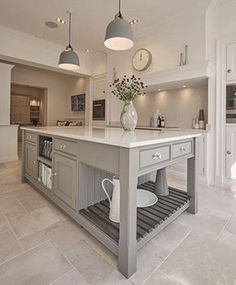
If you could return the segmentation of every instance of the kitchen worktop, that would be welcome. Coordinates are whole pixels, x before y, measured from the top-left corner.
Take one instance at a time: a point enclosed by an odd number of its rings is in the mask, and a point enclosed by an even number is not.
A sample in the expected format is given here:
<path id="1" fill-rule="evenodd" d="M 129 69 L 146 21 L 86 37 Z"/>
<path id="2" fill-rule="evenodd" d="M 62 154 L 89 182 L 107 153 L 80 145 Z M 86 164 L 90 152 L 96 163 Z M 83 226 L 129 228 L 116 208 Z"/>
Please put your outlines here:
<path id="1" fill-rule="evenodd" d="M 162 129 L 160 130 L 135 130 L 135 132 L 125 132 L 120 128 L 113 128 L 91 127 L 23 127 L 22 129 L 41 134 L 58 136 L 67 138 L 99 143 L 104 144 L 123 147 L 128 148 L 132 148 L 151 145 L 155 144 L 168 142 L 182 139 L 182 140 L 186 139 L 200 136 L 202 132 L 199 130 L 193 130 L 185 131 L 177 129 L 173 130 Z"/>

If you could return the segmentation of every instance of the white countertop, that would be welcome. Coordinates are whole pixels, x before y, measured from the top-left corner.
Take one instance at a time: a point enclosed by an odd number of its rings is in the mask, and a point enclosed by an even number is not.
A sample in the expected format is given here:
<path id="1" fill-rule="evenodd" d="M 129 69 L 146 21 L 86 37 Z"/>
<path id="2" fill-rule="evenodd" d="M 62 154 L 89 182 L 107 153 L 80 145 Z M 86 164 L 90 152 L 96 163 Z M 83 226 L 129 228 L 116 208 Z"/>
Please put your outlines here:
<path id="1" fill-rule="evenodd" d="M 181 131 L 176 128 L 176 131 L 170 130 L 172 131 L 164 130 L 160 131 L 156 130 L 135 130 L 135 132 L 125 132 L 119 128 L 113 128 L 91 127 L 22 127 L 22 129 L 30 131 L 49 135 L 53 135 L 62 137 L 87 141 L 128 148 L 132 148 L 136 147 L 145 146 L 173 141 L 178 140 L 191 138 L 200 136 L 202 132 L 199 130 L 185 131 Z"/>

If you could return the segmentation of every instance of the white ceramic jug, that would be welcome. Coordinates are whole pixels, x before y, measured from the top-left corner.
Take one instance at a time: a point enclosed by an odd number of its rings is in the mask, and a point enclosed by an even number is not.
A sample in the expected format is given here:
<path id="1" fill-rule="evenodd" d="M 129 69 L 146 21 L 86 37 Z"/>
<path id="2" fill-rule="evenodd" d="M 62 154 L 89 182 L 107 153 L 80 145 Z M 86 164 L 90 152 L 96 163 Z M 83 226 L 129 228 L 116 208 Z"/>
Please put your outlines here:
<path id="1" fill-rule="evenodd" d="M 109 201 L 110 206 L 109 219 L 114 222 L 119 223 L 120 221 L 120 182 L 118 178 L 114 176 L 112 182 L 110 179 L 106 178 L 102 180 L 102 187 Z M 109 196 L 105 188 L 104 183 L 106 181 L 107 181 L 113 184 L 113 187 L 112 200 Z"/>

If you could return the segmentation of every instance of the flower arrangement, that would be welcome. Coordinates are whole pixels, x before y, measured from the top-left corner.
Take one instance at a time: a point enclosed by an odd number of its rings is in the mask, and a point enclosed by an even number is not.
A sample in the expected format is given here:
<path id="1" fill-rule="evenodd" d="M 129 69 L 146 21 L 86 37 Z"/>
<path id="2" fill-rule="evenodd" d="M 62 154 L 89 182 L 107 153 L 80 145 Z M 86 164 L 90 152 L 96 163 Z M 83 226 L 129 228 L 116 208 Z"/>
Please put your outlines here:
<path id="1" fill-rule="evenodd" d="M 128 76 L 124 75 L 122 80 L 118 79 L 115 79 L 113 83 L 109 86 L 114 89 L 110 92 L 120 100 L 124 102 L 130 102 L 134 100 L 137 96 L 141 96 L 146 94 L 144 91 L 147 87 L 141 80 L 140 78 L 136 78 L 133 74 L 131 77 L 126 77 Z"/>

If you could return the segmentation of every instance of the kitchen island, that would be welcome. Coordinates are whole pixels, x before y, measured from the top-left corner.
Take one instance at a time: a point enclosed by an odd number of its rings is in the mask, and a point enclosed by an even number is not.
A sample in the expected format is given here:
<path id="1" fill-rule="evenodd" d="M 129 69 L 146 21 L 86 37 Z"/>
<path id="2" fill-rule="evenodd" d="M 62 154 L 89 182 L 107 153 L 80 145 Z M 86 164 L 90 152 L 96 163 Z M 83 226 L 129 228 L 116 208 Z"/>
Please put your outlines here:
<path id="1" fill-rule="evenodd" d="M 165 131 L 137 130 L 133 133 L 127 133 L 117 128 L 67 127 L 50 127 L 28 128 L 23 128 L 22 181 L 29 183 L 55 203 L 89 232 L 118 256 L 120 272 L 128 278 L 137 270 L 137 251 L 159 232 L 186 210 L 194 215 L 198 210 L 197 187 L 197 149 L 200 132 Z M 159 197 L 158 202 L 150 207 L 137 209 L 137 187 L 151 191 L 155 188 L 154 182 L 150 181 L 148 174 L 159 169 L 163 169 L 183 159 L 187 159 L 187 192 L 176 189 L 169 188 L 169 196 Z M 120 177 L 120 224 L 109 221 L 109 205 L 101 186 L 101 181 L 106 177 L 111 178 L 115 175 Z M 108 189 L 110 195 L 112 189 Z"/>

